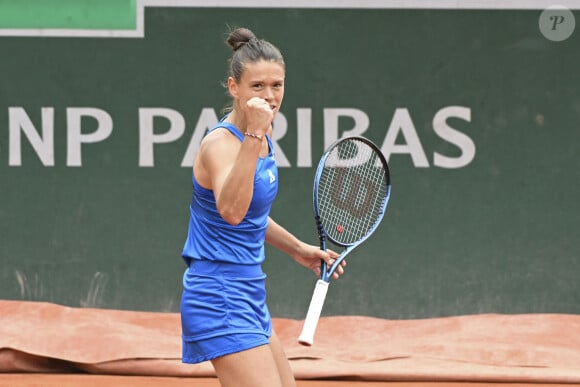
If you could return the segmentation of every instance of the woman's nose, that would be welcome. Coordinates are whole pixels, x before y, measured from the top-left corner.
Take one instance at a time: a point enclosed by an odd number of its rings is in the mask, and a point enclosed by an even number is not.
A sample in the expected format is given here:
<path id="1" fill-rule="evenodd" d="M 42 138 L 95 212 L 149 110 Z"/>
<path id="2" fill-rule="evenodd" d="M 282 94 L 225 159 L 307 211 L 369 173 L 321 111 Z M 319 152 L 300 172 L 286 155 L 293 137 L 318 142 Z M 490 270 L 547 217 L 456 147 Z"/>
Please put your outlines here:
<path id="1" fill-rule="evenodd" d="M 274 95 L 274 94 L 271 88 L 267 87 L 265 87 L 263 93 L 262 98 L 264 98 L 266 100 L 272 99 Z"/>

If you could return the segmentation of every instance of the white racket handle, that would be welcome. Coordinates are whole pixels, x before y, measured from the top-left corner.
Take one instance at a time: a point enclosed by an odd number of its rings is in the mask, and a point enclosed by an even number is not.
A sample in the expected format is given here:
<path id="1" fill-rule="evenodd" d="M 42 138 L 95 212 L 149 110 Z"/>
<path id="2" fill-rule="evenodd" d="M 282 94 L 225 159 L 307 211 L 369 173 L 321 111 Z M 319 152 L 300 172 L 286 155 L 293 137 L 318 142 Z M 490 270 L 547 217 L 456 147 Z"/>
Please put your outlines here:
<path id="1" fill-rule="evenodd" d="M 329 282 L 324 281 L 319 279 L 316 283 L 314 291 L 306 317 L 304 323 L 303 328 L 298 340 L 301 345 L 312 346 L 316 329 L 327 293 Z"/>

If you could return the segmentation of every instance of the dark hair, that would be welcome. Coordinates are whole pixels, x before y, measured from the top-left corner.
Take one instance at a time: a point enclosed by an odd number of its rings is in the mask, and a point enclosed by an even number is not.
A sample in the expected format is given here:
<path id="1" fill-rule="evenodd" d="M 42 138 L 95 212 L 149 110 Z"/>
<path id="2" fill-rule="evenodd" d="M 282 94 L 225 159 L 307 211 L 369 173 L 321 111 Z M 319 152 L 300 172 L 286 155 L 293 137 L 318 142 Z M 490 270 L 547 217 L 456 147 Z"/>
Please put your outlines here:
<path id="1" fill-rule="evenodd" d="M 234 51 L 229 61 L 229 76 L 233 77 L 236 81 L 239 81 L 243 72 L 245 64 L 252 63 L 262 60 L 275 62 L 281 64 L 285 69 L 285 63 L 282 55 L 278 48 L 266 40 L 256 38 L 255 34 L 247 28 L 237 28 L 230 32 L 226 40 L 226 42 Z"/>

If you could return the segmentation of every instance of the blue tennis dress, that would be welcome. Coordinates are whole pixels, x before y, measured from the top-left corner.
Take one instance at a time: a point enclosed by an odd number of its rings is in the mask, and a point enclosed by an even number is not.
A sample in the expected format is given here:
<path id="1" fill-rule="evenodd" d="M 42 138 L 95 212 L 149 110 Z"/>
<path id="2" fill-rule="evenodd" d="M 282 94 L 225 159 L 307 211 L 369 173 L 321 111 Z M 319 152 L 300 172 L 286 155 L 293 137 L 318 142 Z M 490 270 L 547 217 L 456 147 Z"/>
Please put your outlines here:
<path id="1" fill-rule="evenodd" d="M 182 256 L 188 266 L 183 277 L 183 291 L 181 303 L 181 313 L 183 350 L 182 359 L 183 363 L 197 363 L 269 343 L 272 330 L 271 317 L 267 308 L 265 286 L 266 275 L 262 271 L 261 265 L 265 259 L 264 244 L 269 212 L 278 190 L 278 174 L 271 139 L 266 137 L 269 148 L 268 156 L 258 159 L 254 181 L 254 192 L 247 214 L 240 224 L 233 226 L 224 221 L 217 210 L 213 191 L 203 188 L 192 176 L 193 192 L 190 208 L 190 221 Z M 231 123 L 221 122 L 215 128 L 225 128 L 243 142 L 244 136 Z"/>

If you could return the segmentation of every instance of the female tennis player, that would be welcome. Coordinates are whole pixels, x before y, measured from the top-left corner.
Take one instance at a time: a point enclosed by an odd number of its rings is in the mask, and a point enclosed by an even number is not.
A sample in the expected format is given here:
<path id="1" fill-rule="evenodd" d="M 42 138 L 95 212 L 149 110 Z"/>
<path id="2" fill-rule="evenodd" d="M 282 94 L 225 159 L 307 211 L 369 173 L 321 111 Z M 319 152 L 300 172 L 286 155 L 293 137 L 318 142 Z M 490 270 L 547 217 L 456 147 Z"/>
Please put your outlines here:
<path id="1" fill-rule="evenodd" d="M 230 32 L 226 42 L 234 50 L 229 62 L 228 90 L 233 102 L 229 114 L 203 138 L 193 166 L 193 192 L 188 233 L 182 255 L 188 266 L 184 274 L 181 308 L 184 364 L 211 361 L 222 386 L 251 387 L 295 386 L 294 376 L 280 342 L 272 328 L 271 318 L 266 304 L 265 279 L 261 266 L 265 259 L 264 243 L 267 243 L 286 253 L 298 263 L 312 270 L 319 277 L 321 259 L 330 265 L 339 256 L 334 251 L 323 251 L 318 247 L 301 241 L 269 217 L 270 208 L 278 190 L 278 175 L 271 138 L 273 121 L 280 108 L 284 94 L 285 63 L 279 50 L 269 42 L 258 38 L 248 29 L 240 28 Z M 336 278 L 344 272 L 341 266 L 336 274 Z"/>

